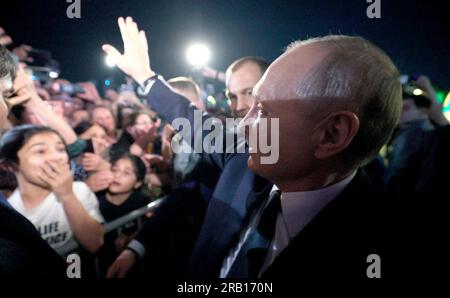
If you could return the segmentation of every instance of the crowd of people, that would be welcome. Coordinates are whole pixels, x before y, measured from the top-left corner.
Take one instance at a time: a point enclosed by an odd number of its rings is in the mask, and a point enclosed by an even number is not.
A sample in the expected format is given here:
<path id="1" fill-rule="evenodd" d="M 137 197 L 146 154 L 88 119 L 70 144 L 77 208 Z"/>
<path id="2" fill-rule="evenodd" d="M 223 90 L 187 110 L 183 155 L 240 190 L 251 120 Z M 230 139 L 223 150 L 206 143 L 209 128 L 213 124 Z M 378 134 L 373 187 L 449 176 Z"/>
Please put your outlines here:
<path id="1" fill-rule="evenodd" d="M 223 278 L 259 278 L 305 277 L 328 278 L 345 275 L 357 279 L 366 278 L 367 255 L 378 254 L 389 274 L 409 274 L 407 263 L 412 253 L 427 266 L 436 265 L 418 252 L 425 243 L 435 243 L 431 233 L 425 236 L 416 230 L 418 218 L 423 218 L 414 207 L 415 201 L 443 189 L 448 168 L 445 156 L 450 138 L 448 124 L 429 78 L 422 74 L 401 83 L 399 71 L 384 51 L 361 37 L 334 35 L 294 42 L 273 63 L 252 55 L 236 59 L 224 73 L 205 67 L 204 75 L 224 81 L 230 106 L 230 117 L 241 117 L 244 124 L 232 131 L 223 130 L 223 138 L 233 137 L 238 131 L 255 132 L 263 125 L 261 119 L 278 119 L 279 157 L 273 165 L 261 161 L 266 153 L 237 140 L 232 146 L 245 148 L 244 152 L 224 150 L 220 152 L 173 151 L 174 144 L 193 144 L 179 136 L 172 124 L 176 118 L 187 119 L 192 125 L 192 139 L 200 134 L 204 144 L 208 132 L 195 123 L 194 114 L 200 110 L 203 122 L 213 119 L 214 113 L 207 109 L 203 90 L 193 79 L 182 76 L 166 80 L 151 67 L 146 35 L 129 16 L 118 20 L 124 46 L 123 54 L 109 44 L 102 48 L 125 74 L 122 88 L 109 88 L 101 95 L 92 82 L 73 83 L 60 78 L 51 78 L 44 83 L 30 74 L 28 46 L 12 47 L 12 39 L 0 27 L 0 129 L 0 276 L 33 277 L 37 276 L 66 277 L 67 255 L 75 253 L 81 256 L 82 277 Z M 126 216 L 158 199 L 162 202 L 155 208 L 111 231 L 105 230 L 109 223 Z M 433 209 L 441 209 L 441 200 L 433 200 Z M 417 247 L 408 253 L 405 249 L 415 243 Z M 69 91 L 74 86 L 80 90 Z"/>

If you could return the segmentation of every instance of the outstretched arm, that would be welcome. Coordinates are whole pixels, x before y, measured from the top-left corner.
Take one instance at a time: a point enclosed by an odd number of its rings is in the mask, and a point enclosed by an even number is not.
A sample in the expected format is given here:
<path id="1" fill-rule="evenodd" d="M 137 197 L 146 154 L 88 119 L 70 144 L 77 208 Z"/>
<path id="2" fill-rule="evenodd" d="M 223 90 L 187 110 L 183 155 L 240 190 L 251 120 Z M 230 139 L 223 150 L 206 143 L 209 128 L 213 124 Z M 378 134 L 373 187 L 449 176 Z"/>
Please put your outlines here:
<path id="1" fill-rule="evenodd" d="M 203 131 L 202 127 L 207 119 L 211 117 L 208 114 L 196 109 L 188 100 L 176 92 L 163 80 L 156 78 L 150 81 L 148 79 L 155 76 L 155 72 L 151 69 L 146 36 L 144 32 L 138 30 L 137 24 L 129 16 L 125 19 L 119 18 L 118 22 L 124 45 L 124 53 L 122 54 L 111 45 L 103 45 L 103 50 L 114 59 L 118 67 L 138 82 L 145 91 L 141 95 L 145 96 L 145 102 L 165 120 L 171 124 L 175 118 L 183 118 L 189 122 L 191 130 L 190 141 L 190 145 L 198 144 L 202 145 L 205 137 L 209 131 Z M 205 159 L 222 169 L 227 158 L 227 154 L 204 154 Z M 224 133 L 222 136 L 222 141 L 224 140 L 225 130 L 221 129 Z M 181 130 L 184 125 L 179 125 L 177 128 Z M 212 126 L 214 127 L 216 123 L 212 120 Z"/>
<path id="2" fill-rule="evenodd" d="M 442 105 L 438 100 L 436 94 L 436 92 L 433 87 L 430 80 L 427 76 L 423 75 L 421 75 L 416 81 L 419 87 L 420 87 L 429 95 L 431 102 L 430 114 L 430 118 L 436 125 L 440 126 L 444 126 L 449 124 L 449 122 L 446 118 L 442 110 Z"/>
<path id="3" fill-rule="evenodd" d="M 38 95 L 30 76 L 24 71 L 22 67 L 19 67 L 16 78 L 14 82 L 14 89 L 16 93 L 15 96 L 8 99 L 9 105 L 14 105 L 21 104 L 36 114 L 43 123 L 59 132 L 64 139 L 65 143 L 69 145 L 76 141 L 77 137 L 74 131 L 66 121 L 51 110 Z"/>
<path id="4" fill-rule="evenodd" d="M 131 77 L 142 87 L 147 87 L 146 80 L 155 76 L 155 72 L 151 68 L 146 35 L 144 31 L 138 29 L 137 25 L 131 17 L 124 18 L 120 17 L 118 23 L 124 46 L 124 51 L 122 55 L 117 49 L 107 43 L 102 47 L 106 54 L 112 57 L 118 66 L 123 72 Z M 148 89 L 143 95 L 146 97 L 146 103 L 168 122 L 170 123 L 177 117 L 189 118 L 194 115 L 194 110 L 187 99 L 172 90 L 170 86 L 164 82 L 156 79 L 152 83 L 151 93 Z"/>

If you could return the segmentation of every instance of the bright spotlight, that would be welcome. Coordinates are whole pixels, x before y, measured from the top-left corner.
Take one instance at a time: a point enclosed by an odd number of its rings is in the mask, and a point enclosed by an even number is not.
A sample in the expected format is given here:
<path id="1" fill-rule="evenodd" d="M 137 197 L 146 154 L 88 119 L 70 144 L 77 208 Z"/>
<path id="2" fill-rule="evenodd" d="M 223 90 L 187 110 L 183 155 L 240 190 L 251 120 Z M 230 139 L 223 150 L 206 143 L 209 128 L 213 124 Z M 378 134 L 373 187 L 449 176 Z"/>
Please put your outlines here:
<path id="1" fill-rule="evenodd" d="M 419 96 L 423 94 L 423 91 L 421 89 L 417 88 L 413 90 L 413 94 L 417 96 Z"/>
<path id="2" fill-rule="evenodd" d="M 59 76 L 58 72 L 54 71 L 50 71 L 49 73 L 49 77 L 53 79 L 55 79 L 59 77 Z"/>
<path id="3" fill-rule="evenodd" d="M 186 58 L 191 65 L 196 66 L 202 66 L 206 64 L 209 61 L 210 57 L 210 51 L 208 47 L 206 45 L 202 44 L 193 44 L 188 47 L 186 54 Z"/>
<path id="4" fill-rule="evenodd" d="M 111 68 L 116 66 L 116 63 L 112 56 L 107 55 L 105 58 L 105 63 L 108 67 L 112 67 Z"/>

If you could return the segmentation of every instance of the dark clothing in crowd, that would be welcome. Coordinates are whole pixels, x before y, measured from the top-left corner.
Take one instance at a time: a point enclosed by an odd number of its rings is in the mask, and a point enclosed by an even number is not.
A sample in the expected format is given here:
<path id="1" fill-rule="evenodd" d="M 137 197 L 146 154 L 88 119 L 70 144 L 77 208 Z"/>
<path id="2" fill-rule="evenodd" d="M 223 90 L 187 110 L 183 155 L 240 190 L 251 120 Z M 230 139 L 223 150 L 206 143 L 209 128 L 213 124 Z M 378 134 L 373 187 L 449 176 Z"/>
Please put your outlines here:
<path id="1" fill-rule="evenodd" d="M 428 132 L 435 129 L 429 120 L 419 120 L 407 124 L 406 126 L 401 128 L 396 131 L 389 146 L 388 157 L 389 162 L 386 174 L 386 184 L 389 185 L 393 179 L 396 179 L 400 172 L 413 162 L 417 153 L 425 141 L 425 137 Z"/>
<path id="2" fill-rule="evenodd" d="M 116 143 L 111 146 L 109 153 L 110 159 L 112 160 L 121 155 L 130 151 L 130 147 L 135 141 L 131 134 L 130 134 L 126 131 L 124 131 L 119 139 Z M 153 143 L 152 148 L 152 152 L 147 152 L 145 153 L 149 153 L 161 155 L 161 139 L 158 137 Z"/>
<path id="3" fill-rule="evenodd" d="M 108 233 L 105 231 L 104 245 L 100 250 L 98 254 L 99 256 L 100 276 L 104 277 L 108 268 L 119 254 L 121 252 L 116 245 L 116 241 L 122 237 L 131 237 L 136 233 L 146 220 L 146 216 L 141 216 L 119 228 Z M 98 197 L 100 211 L 105 220 L 106 224 L 126 215 L 133 211 L 145 206 L 151 202 L 150 196 L 141 191 L 137 191 L 131 194 L 131 196 L 124 202 L 120 205 L 116 205 L 110 202 L 106 198 L 106 191 L 96 193 L 97 199 Z"/>
<path id="4" fill-rule="evenodd" d="M 8 277 L 32 279 L 37 278 L 66 278 L 66 263 L 41 237 L 34 225 L 10 206 L 0 192 L 0 277 Z"/>
<path id="5" fill-rule="evenodd" d="M 378 154 L 375 159 L 366 165 L 364 167 L 365 172 L 367 173 L 372 183 L 376 189 L 384 190 L 385 188 L 385 183 L 386 167 L 384 163 L 383 158 Z"/>
<path id="6" fill-rule="evenodd" d="M 416 186 L 416 192 L 433 192 L 443 194 L 448 190 L 446 183 L 448 183 L 450 175 L 450 160 L 449 156 L 450 150 L 450 125 L 440 127 L 426 134 L 424 144 L 420 154 L 424 156 L 424 157 L 419 170 L 420 176 L 417 181 Z"/>
<path id="7" fill-rule="evenodd" d="M 422 141 L 420 146 L 408 162 L 389 183 L 389 191 L 398 196 L 407 196 L 413 193 L 419 193 L 423 194 L 430 193 L 436 194 L 440 197 L 448 191 L 447 186 L 450 168 L 450 160 L 448 157 L 450 150 L 450 124 L 422 134 Z"/>
<path id="8" fill-rule="evenodd" d="M 0 167 L 0 195 L 3 191 L 4 196 L 9 196 L 9 194 L 13 192 L 17 187 L 17 179 L 13 171 L 12 170 Z"/>
<path id="9" fill-rule="evenodd" d="M 200 160 L 192 171 L 181 184 L 174 189 L 154 212 L 152 217 L 145 223 L 141 231 L 134 238 L 146 248 L 145 258 L 141 261 L 135 273 L 139 274 L 146 278 L 167 279 L 187 278 L 190 257 L 194 249 L 205 215 L 208 205 L 208 201 L 211 197 L 220 174 L 218 170 L 207 163 Z"/>

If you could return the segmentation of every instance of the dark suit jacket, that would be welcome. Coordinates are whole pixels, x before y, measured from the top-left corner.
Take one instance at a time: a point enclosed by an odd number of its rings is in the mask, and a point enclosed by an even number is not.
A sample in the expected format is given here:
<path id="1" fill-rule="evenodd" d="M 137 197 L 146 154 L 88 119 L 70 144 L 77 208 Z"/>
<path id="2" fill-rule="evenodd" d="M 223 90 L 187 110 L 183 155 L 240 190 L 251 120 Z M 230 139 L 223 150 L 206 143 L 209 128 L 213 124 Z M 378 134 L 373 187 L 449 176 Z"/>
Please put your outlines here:
<path id="1" fill-rule="evenodd" d="M 376 207 L 373 198 L 374 192 L 369 189 L 370 182 L 359 173 L 348 188 L 317 216 L 295 239 L 279 257 L 266 273 L 266 277 L 281 277 L 291 274 L 285 269 L 292 269 L 305 275 L 309 272 L 318 276 L 326 275 L 331 277 L 340 270 L 339 277 L 350 275 L 357 278 L 366 278 L 366 257 L 372 253 L 380 253 L 372 225 L 375 220 L 372 215 Z M 273 184 L 250 171 L 247 166 L 248 154 L 215 153 L 202 155 L 202 160 L 211 172 L 220 175 L 210 197 L 204 196 L 201 200 L 205 203 L 203 211 L 198 214 L 200 223 L 195 226 L 196 231 L 192 233 L 194 246 L 189 262 L 189 277 L 212 278 L 218 277 L 224 260 L 230 250 L 237 242 L 242 230 L 246 225 L 252 210 L 266 200 Z M 170 122 L 176 117 L 187 117 L 192 124 L 194 107 L 183 97 L 172 92 L 164 82 L 157 80 L 146 99 L 147 104 L 153 108 L 165 120 Z M 147 230 L 147 234 L 139 239 L 150 238 L 158 232 Z M 160 216 L 169 221 L 177 216 Z M 151 241 L 145 241 L 147 248 L 152 246 Z M 201 180 L 194 177 L 194 181 L 201 184 Z M 157 246 L 157 240 L 153 239 L 153 245 Z M 170 200 L 176 201 L 171 193 Z M 177 196 L 182 197 L 183 189 Z M 189 227 L 177 227 L 183 230 Z M 209 116 L 204 114 L 204 119 Z"/>
<path id="2" fill-rule="evenodd" d="M 23 278 L 45 278 L 50 277 L 62 278 L 66 277 L 66 263 L 51 247 L 46 244 L 32 224 L 25 218 L 17 212 L 12 209 L 2 197 L 0 197 L 0 276 L 4 277 Z"/>
<path id="3" fill-rule="evenodd" d="M 331 279 L 350 278 L 356 280 L 367 279 L 366 271 L 368 266 L 367 257 L 372 254 L 379 254 L 383 267 L 386 265 L 386 244 L 381 234 L 385 226 L 385 218 L 381 215 L 384 213 L 382 199 L 373 187 L 368 177 L 363 171 L 359 171 L 355 177 L 339 196 L 331 201 L 291 242 L 285 250 L 281 252 L 267 271 L 263 274 L 263 278 L 278 279 L 296 279 L 300 278 L 311 279 Z"/>
<path id="4" fill-rule="evenodd" d="M 445 276 L 441 273 L 448 268 L 447 254 L 450 249 L 446 237 L 441 236 L 448 234 L 449 218 L 448 187 L 450 168 L 450 160 L 448 156 L 450 151 L 450 125 L 435 129 L 425 134 L 420 148 L 416 152 L 412 159 L 389 184 L 389 190 L 392 194 L 394 204 L 390 204 L 391 214 L 391 226 L 395 227 L 395 237 L 391 237 L 396 245 L 395 250 L 398 263 L 398 271 L 402 276 L 415 277 L 425 276 L 432 278 Z"/>

